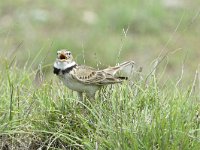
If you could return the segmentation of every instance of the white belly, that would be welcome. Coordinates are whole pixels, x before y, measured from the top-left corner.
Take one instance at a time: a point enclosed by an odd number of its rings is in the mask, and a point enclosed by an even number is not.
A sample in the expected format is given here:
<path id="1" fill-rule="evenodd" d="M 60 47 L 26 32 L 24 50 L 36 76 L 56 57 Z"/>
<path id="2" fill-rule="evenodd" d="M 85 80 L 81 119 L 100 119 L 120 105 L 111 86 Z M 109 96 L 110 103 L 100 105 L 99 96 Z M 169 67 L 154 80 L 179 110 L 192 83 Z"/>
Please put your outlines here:
<path id="1" fill-rule="evenodd" d="M 70 89 L 75 91 L 82 92 L 91 93 L 95 93 L 100 87 L 95 85 L 85 84 L 78 81 L 72 78 L 71 75 L 67 74 L 66 73 L 64 77 L 62 76 L 60 76 L 60 78 L 64 84 L 66 86 Z"/>

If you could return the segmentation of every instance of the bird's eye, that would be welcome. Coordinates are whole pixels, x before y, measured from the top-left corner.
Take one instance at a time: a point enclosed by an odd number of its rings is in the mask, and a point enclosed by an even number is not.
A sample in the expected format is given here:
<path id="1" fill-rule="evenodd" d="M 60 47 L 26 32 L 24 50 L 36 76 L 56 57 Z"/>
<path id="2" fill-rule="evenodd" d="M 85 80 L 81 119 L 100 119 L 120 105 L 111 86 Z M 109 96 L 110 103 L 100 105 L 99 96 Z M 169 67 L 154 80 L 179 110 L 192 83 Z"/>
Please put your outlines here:
<path id="1" fill-rule="evenodd" d="M 60 51 L 57 51 L 57 55 L 61 54 L 60 53 Z"/>

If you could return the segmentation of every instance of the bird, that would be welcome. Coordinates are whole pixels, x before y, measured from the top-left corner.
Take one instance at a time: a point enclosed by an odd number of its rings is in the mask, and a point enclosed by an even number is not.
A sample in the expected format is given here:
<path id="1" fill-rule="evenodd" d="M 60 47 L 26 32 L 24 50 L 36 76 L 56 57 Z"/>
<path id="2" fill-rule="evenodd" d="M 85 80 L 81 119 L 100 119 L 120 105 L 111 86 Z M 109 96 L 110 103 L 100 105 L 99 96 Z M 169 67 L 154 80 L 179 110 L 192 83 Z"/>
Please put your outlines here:
<path id="1" fill-rule="evenodd" d="M 81 65 L 77 64 L 74 60 L 71 51 L 70 51 L 66 49 L 62 49 L 57 51 L 57 57 L 54 63 L 53 68 L 53 73 L 57 75 L 64 85 L 70 89 L 77 92 L 79 100 L 83 101 L 83 93 L 86 93 L 86 97 L 90 100 L 94 100 L 95 98 L 95 93 L 102 88 L 102 87 L 110 84 L 121 83 L 125 80 L 129 78 L 125 77 L 116 76 L 114 75 L 125 67 L 130 65 L 134 65 L 134 61 L 127 61 L 123 63 L 117 65 L 113 67 L 109 67 L 101 70 L 90 67 L 91 66 Z"/>

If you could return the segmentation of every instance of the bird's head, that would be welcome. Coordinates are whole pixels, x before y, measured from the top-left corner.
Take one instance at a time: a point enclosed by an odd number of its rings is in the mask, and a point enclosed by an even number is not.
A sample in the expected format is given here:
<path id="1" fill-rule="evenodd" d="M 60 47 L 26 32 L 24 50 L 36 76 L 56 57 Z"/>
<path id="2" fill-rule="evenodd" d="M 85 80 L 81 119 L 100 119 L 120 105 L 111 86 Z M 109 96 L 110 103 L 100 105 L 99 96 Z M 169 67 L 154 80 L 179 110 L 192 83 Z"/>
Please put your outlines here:
<path id="1" fill-rule="evenodd" d="M 63 62 L 68 62 L 73 61 L 73 57 L 70 51 L 69 51 L 65 49 L 57 51 L 57 60 Z"/>
<path id="2" fill-rule="evenodd" d="M 60 69 L 63 70 L 71 67 L 76 65 L 76 63 L 73 59 L 73 57 L 70 51 L 66 50 L 67 49 L 63 49 L 58 51 L 57 52 L 57 58 L 54 64 L 54 68 Z"/>

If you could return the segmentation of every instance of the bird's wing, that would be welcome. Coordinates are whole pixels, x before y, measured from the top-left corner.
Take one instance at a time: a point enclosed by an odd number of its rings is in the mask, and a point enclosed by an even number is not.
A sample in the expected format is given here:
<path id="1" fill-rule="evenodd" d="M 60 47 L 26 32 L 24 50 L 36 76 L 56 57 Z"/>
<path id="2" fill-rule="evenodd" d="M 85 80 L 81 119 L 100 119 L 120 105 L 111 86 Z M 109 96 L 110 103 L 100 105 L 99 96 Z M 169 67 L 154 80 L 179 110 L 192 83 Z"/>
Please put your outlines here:
<path id="1" fill-rule="evenodd" d="M 78 66 L 72 73 L 73 78 L 77 79 L 80 82 L 86 84 L 100 85 L 111 84 L 122 82 L 122 79 L 121 78 L 117 78 L 110 74 L 105 72 L 106 71 L 101 70 L 97 70 L 91 67 L 85 66 Z"/>

